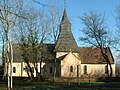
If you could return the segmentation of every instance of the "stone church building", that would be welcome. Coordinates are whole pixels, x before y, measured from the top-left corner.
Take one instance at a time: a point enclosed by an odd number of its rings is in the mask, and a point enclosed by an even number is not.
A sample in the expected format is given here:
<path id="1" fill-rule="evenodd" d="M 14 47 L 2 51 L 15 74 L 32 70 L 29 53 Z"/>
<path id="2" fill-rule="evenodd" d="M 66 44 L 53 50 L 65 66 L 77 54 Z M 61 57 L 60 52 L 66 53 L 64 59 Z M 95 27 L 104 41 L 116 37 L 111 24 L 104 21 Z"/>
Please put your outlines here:
<path id="1" fill-rule="evenodd" d="M 51 57 L 53 57 L 51 60 L 51 58 L 47 60 L 48 61 L 42 63 L 42 74 L 49 77 L 49 76 L 53 76 L 54 68 L 54 59 L 56 59 L 56 76 L 59 77 L 80 77 L 86 75 L 97 76 L 101 76 L 106 74 L 106 68 L 107 64 L 102 55 L 99 48 L 83 47 L 78 47 L 78 46 L 72 33 L 71 26 L 71 24 L 67 15 L 66 9 L 64 9 L 64 10 L 60 25 L 60 30 L 56 45 L 52 44 L 47 44 L 44 46 L 48 49 L 45 49 L 49 52 L 50 51 L 54 51 L 55 48 L 55 58 L 53 53 L 51 53 Z M 25 70 L 24 69 L 26 65 L 24 61 L 20 59 L 22 58 L 20 55 L 16 54 L 19 50 L 18 46 L 14 46 L 13 51 L 14 49 L 14 61 L 12 66 L 13 68 L 13 74 L 11 75 L 18 77 L 26 77 L 28 76 Z M 110 62 L 111 63 L 113 72 L 113 76 L 115 76 L 115 61 L 110 50 L 110 48 L 106 48 L 104 49 L 108 55 Z M 40 68 L 40 64 L 38 64 L 38 67 L 39 69 Z M 35 68 L 34 71 L 34 76 L 36 76 L 35 72 Z M 38 71 L 40 72 L 40 71 L 38 68 Z"/>

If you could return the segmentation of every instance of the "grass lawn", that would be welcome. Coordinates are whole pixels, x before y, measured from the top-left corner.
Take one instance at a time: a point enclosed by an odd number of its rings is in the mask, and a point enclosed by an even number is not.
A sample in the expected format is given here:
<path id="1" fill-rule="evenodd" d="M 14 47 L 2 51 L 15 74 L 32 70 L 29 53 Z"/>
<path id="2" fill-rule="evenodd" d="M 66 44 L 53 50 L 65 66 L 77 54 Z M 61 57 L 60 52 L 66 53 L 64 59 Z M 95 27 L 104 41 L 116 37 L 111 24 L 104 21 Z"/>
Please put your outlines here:
<path id="1" fill-rule="evenodd" d="M 0 84 L 0 90 L 7 90 L 7 85 L 3 84 Z"/>
<path id="2" fill-rule="evenodd" d="M 90 83 L 80 83 L 79 85 L 74 83 L 75 84 L 72 84 L 68 85 L 70 84 L 56 83 L 38 83 L 34 85 L 28 85 L 30 84 L 26 85 L 28 84 L 24 85 L 19 85 L 21 86 L 17 85 L 14 85 L 14 86 L 13 90 L 120 90 L 120 82 L 105 83 L 103 82 L 96 82 L 92 83 L 88 84 Z M 7 86 L 3 84 L 0 84 L 0 90 L 7 90 Z"/>

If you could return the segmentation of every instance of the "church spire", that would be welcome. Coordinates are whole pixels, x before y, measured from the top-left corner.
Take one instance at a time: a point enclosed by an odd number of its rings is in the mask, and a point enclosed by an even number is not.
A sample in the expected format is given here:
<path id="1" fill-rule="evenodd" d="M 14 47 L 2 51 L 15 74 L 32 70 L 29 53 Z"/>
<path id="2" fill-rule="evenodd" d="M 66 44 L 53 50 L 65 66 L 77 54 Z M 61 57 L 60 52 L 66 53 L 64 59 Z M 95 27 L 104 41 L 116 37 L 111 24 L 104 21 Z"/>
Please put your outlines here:
<path id="1" fill-rule="evenodd" d="M 70 25 L 70 22 L 67 15 L 66 6 L 66 0 L 64 0 L 64 9 L 62 18 L 61 23 L 69 23 Z"/>
<path id="2" fill-rule="evenodd" d="M 70 24 L 67 14 L 66 9 L 65 7 L 64 10 L 61 23 L 69 23 Z"/>
<path id="3" fill-rule="evenodd" d="M 60 30 L 56 45 L 56 47 L 55 47 L 57 52 L 69 52 L 71 48 L 72 53 L 73 52 L 78 52 L 79 50 L 76 42 L 72 33 L 71 28 L 71 24 L 69 20 L 67 15 L 66 8 L 64 8 L 64 10 L 61 22 L 60 26 Z"/>

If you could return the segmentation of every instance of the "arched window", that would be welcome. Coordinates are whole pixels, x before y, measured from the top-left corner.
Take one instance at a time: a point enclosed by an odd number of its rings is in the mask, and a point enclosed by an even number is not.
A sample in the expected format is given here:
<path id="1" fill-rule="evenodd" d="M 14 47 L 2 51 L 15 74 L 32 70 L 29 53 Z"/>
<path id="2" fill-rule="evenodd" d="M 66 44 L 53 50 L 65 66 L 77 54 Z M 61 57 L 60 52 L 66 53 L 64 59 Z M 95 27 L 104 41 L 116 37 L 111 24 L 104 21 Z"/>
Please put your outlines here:
<path id="1" fill-rule="evenodd" d="M 106 64 L 105 69 L 105 74 L 109 73 L 108 72 L 108 66 Z"/>
<path id="2" fill-rule="evenodd" d="M 84 74 L 87 74 L 87 67 L 88 66 L 84 65 Z"/>
<path id="3" fill-rule="evenodd" d="M 73 72 L 73 66 L 70 66 L 70 72 Z"/>
<path id="4" fill-rule="evenodd" d="M 16 73 L 16 67 L 13 67 L 13 73 Z"/>

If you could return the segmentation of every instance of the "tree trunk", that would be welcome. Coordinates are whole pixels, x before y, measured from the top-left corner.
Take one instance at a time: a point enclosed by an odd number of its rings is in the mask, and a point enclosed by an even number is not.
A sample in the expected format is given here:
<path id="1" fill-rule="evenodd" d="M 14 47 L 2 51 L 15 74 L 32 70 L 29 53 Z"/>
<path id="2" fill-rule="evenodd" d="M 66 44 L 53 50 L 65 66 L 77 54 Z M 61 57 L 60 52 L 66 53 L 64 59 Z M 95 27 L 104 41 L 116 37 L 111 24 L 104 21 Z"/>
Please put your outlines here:
<path id="1" fill-rule="evenodd" d="M 33 75 L 31 66 L 30 66 L 29 62 L 27 62 L 27 66 L 29 70 L 30 74 L 30 79 L 33 80 L 34 79 L 34 75 Z"/>
<path id="2" fill-rule="evenodd" d="M 36 81 L 39 77 L 38 68 L 38 64 L 36 63 L 35 62 L 35 66 L 36 76 Z"/>
<path id="3" fill-rule="evenodd" d="M 102 55 L 106 61 L 107 63 L 107 65 L 110 65 L 108 66 L 110 67 L 107 66 L 107 67 L 108 71 L 107 69 L 108 73 L 107 71 L 108 77 L 112 77 L 112 68 L 111 63 L 108 57 L 105 53 L 102 52 L 104 51 L 101 51 Z M 110 69 L 110 74 L 109 72 L 109 67 L 111 68 Z"/>
<path id="4" fill-rule="evenodd" d="M 55 77 L 56 77 L 56 57 L 55 57 L 55 59 L 54 59 L 54 72 L 53 72 L 53 83 L 55 81 Z M 56 55 L 55 55 L 56 56 Z"/>
<path id="5" fill-rule="evenodd" d="M 2 51 L 2 63 L 3 71 L 3 75 L 2 79 L 5 80 L 6 78 L 5 79 L 6 75 L 6 71 L 5 60 L 5 42 L 3 38 L 3 42 Z"/>

